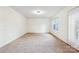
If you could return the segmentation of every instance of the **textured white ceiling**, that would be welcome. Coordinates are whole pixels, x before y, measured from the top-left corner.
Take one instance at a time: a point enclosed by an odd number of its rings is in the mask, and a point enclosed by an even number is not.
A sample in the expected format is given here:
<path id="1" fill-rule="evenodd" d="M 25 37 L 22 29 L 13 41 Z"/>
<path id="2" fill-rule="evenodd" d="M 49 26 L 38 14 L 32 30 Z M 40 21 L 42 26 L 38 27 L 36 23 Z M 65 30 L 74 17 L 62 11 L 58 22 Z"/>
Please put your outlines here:
<path id="1" fill-rule="evenodd" d="M 66 7 L 64 6 L 11 6 L 11 8 L 23 15 L 27 17 L 32 17 L 36 18 L 34 17 L 38 18 L 39 16 L 39 18 L 46 17 L 44 18 L 51 17 L 52 17 L 59 12 L 64 8 Z M 45 12 L 45 14 L 39 15 L 34 14 L 31 12 L 35 10 L 41 10 Z"/>

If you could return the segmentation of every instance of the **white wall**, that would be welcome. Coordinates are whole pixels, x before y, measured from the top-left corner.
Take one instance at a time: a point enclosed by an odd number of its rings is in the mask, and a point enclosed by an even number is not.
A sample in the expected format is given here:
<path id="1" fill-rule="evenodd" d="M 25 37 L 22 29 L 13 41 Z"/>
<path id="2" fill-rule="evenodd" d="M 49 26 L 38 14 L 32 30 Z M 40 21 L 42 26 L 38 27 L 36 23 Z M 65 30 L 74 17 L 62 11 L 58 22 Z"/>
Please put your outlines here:
<path id="1" fill-rule="evenodd" d="M 79 7 L 75 7 L 77 8 L 72 9 L 69 14 L 69 40 L 70 42 L 74 47 L 79 49 Z"/>
<path id="2" fill-rule="evenodd" d="M 0 7 L 0 47 L 1 47 L 16 39 L 26 33 L 27 33 L 27 19 L 23 16 L 18 13 L 9 7 Z"/>
<path id="3" fill-rule="evenodd" d="M 60 27 L 59 25 L 59 31 L 55 31 L 57 32 L 50 30 L 51 33 L 55 35 L 59 38 L 67 43 L 69 43 L 70 44 L 68 40 L 68 25 L 69 27 L 68 22 L 68 14 L 71 9 L 76 8 L 74 7 L 67 7 L 62 10 L 56 15 L 52 18 L 51 17 L 51 21 L 52 21 L 54 17 L 58 17 L 59 19 L 60 24 L 59 22 Z"/>
<path id="4" fill-rule="evenodd" d="M 50 23 L 49 19 L 45 18 L 29 18 L 28 21 L 28 32 L 37 33 L 44 33 L 49 32 L 49 23 Z"/>
<path id="5" fill-rule="evenodd" d="M 50 32 L 65 42 L 71 45 L 73 47 L 79 50 L 79 40 L 78 40 L 74 37 L 75 32 L 74 31 L 75 31 L 75 27 L 74 26 L 75 26 L 75 20 L 77 20 L 79 16 L 78 15 L 79 15 L 78 11 L 79 11 L 78 7 L 77 10 L 75 11 L 76 13 L 73 13 L 73 15 L 72 14 L 70 16 L 69 15 L 72 10 L 75 9 L 76 7 L 66 7 L 66 8 L 64 8 L 63 10 L 61 10 L 61 12 L 58 13 L 57 15 L 54 16 L 53 18 L 51 18 L 51 20 L 50 20 L 52 22 L 55 17 L 57 17 L 59 21 L 59 31 L 54 31 L 54 30 L 52 30 L 52 28 L 50 30 Z M 77 24 L 76 26 L 78 26 Z M 76 18 L 73 17 L 76 17 Z M 76 19 L 77 18 L 77 19 Z M 50 25 L 51 26 L 51 25 Z"/>

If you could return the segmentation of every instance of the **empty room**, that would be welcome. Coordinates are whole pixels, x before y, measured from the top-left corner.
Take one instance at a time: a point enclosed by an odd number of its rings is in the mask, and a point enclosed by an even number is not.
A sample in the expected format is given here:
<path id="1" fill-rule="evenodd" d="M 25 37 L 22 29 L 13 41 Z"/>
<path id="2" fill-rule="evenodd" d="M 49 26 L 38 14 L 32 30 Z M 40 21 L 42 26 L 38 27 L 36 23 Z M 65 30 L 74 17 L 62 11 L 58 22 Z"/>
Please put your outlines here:
<path id="1" fill-rule="evenodd" d="M 79 7 L 77 6 L 0 6 L 0 53 L 78 53 L 79 51 L 79 18 L 78 20 L 79 16 Z"/>

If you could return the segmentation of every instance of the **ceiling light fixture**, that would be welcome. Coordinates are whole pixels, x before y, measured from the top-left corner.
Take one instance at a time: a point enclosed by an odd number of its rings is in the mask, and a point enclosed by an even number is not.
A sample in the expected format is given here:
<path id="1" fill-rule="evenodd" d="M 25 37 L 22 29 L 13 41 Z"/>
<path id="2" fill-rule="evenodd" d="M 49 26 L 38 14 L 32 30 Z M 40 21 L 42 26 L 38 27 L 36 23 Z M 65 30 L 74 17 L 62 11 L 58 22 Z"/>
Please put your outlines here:
<path id="1" fill-rule="evenodd" d="M 46 13 L 43 11 L 39 10 L 35 10 L 31 12 L 34 14 L 40 15 Z"/>

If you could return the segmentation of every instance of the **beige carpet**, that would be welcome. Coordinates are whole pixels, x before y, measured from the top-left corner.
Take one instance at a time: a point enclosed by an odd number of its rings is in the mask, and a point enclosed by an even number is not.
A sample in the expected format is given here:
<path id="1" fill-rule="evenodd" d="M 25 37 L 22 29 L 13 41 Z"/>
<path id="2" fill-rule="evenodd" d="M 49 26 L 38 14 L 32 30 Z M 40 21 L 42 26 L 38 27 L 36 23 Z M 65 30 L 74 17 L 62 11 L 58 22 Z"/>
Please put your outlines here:
<path id="1" fill-rule="evenodd" d="M 56 39 L 56 38 L 49 34 L 27 34 L 18 39 L 5 46 L 1 48 L 0 47 L 0 52 L 5 53 L 62 53 L 67 52 L 72 53 L 79 52 L 77 51 L 73 48 L 70 46 L 66 44 L 62 41 L 58 39 Z"/>

